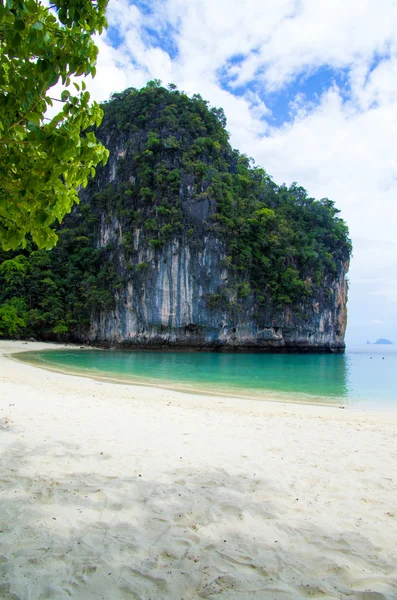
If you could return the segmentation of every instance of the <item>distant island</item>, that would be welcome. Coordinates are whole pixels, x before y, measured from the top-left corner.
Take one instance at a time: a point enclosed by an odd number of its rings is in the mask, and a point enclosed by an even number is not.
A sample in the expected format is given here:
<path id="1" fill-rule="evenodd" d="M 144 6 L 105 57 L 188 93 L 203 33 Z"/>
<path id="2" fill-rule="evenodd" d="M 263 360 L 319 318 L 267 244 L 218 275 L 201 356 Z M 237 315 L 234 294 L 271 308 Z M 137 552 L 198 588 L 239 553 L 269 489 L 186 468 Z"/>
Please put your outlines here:
<path id="1" fill-rule="evenodd" d="M 381 338 L 374 342 L 374 344 L 379 345 L 393 345 L 393 344 L 390 340 L 383 338 Z M 367 341 L 367 344 L 371 344 L 371 342 Z"/>

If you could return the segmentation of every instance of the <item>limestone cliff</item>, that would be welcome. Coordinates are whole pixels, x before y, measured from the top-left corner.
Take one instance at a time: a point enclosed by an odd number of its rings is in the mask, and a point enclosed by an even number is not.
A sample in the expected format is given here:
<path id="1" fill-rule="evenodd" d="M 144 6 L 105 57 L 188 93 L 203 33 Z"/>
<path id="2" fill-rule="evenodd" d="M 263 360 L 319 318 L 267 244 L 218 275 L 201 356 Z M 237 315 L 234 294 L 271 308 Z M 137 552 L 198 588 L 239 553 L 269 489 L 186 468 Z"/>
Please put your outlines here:
<path id="1" fill-rule="evenodd" d="M 266 310 L 256 305 L 254 298 L 245 299 L 244 303 L 234 310 L 229 307 L 237 299 L 231 294 L 225 308 L 221 303 L 211 307 L 211 294 L 216 295 L 220 288 L 227 288 L 229 277 L 228 270 L 223 265 L 226 254 L 225 245 L 214 236 L 204 236 L 200 243 L 177 239 L 171 240 L 160 250 L 155 251 L 149 247 L 144 232 L 138 226 L 134 231 L 134 258 L 126 259 L 121 245 L 122 229 L 116 218 L 107 226 L 103 217 L 99 245 L 115 244 L 110 259 L 118 264 L 117 271 L 126 274 L 126 283 L 114 292 L 115 304 L 111 309 L 96 312 L 92 319 L 89 337 L 92 342 L 106 342 L 136 346 L 227 349 L 340 351 L 344 348 L 347 290 L 346 275 L 348 264 L 341 264 L 337 277 L 325 283 L 331 292 L 327 298 L 313 298 L 310 302 L 276 311 Z M 140 271 L 135 269 L 139 265 L 145 265 Z"/>
<path id="2" fill-rule="evenodd" d="M 143 118 L 137 118 L 142 92 L 131 90 L 115 97 L 105 110 L 104 122 L 96 134 L 110 150 L 109 162 L 81 195 L 81 200 L 96 216 L 95 245 L 103 250 L 103 268 L 111 267 L 112 305 L 94 308 L 87 337 L 91 342 L 160 348 L 178 348 L 289 351 L 343 351 L 346 324 L 347 274 L 351 245 L 330 201 L 315 202 L 296 187 L 277 187 L 265 173 L 249 166 L 248 160 L 231 149 L 227 142 L 219 137 L 224 130 L 224 114 L 213 110 L 206 132 L 198 121 L 192 130 L 192 114 L 185 123 L 178 111 L 179 93 L 155 87 L 145 91 L 148 106 Z M 196 110 L 202 120 L 209 110 L 198 96 Z M 213 115 L 219 125 L 219 132 L 211 120 Z M 183 102 L 192 102 L 183 95 Z"/>

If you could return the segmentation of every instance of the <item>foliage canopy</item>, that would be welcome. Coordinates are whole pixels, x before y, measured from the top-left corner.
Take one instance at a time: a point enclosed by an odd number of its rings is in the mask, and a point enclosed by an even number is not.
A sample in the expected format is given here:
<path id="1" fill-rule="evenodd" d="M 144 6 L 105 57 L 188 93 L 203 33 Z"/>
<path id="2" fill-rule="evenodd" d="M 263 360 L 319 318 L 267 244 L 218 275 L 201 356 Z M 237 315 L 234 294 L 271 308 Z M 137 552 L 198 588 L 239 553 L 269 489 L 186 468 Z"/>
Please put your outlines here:
<path id="1" fill-rule="evenodd" d="M 95 75 L 97 51 L 92 35 L 106 27 L 105 11 L 108 0 L 54 0 L 49 9 L 38 0 L 0 0 L 0 243 L 6 250 L 25 245 L 28 233 L 40 248 L 51 248 L 58 238 L 52 226 L 55 220 L 60 221 L 78 199 L 78 187 L 87 185 L 88 177 L 94 175 L 96 164 L 107 159 L 107 150 L 96 141 L 95 135 L 89 128 L 100 123 L 103 112 L 97 103 L 91 103 L 84 81 L 77 83 L 76 76 Z M 46 116 L 48 108 L 59 104 L 60 110 L 51 119 Z M 56 85 L 63 90 L 58 98 L 52 98 L 50 90 Z"/>

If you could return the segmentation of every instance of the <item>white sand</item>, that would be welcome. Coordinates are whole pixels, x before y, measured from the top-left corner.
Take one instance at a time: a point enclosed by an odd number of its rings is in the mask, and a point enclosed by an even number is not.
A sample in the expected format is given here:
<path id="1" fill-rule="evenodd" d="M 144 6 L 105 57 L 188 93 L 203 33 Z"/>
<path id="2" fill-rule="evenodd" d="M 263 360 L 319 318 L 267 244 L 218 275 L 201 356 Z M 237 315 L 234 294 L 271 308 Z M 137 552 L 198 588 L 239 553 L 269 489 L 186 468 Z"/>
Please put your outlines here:
<path id="1" fill-rule="evenodd" d="M 48 599 L 115 600 L 188 600 L 193 598 L 295 600 L 306 598 L 347 598 L 373 600 L 397 598 L 397 414 L 355 412 L 338 409 L 199 396 L 136 386 L 118 385 L 46 371 L 8 358 L 6 353 L 43 348 L 39 343 L 0 342 L 0 597 L 24 600 Z"/>

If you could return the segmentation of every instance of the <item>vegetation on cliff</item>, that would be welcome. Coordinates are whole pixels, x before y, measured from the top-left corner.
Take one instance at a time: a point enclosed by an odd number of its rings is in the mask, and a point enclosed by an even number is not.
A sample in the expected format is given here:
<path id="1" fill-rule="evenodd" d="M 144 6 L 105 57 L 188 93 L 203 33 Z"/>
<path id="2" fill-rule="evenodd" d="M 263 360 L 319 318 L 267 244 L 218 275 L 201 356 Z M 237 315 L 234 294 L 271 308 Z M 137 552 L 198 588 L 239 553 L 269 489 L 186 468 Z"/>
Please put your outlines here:
<path id="1" fill-rule="evenodd" d="M 323 297 L 343 264 L 349 259 L 351 248 L 347 226 L 339 216 L 333 202 L 327 199 L 316 201 L 301 186 L 277 186 L 265 171 L 230 146 L 223 109 L 212 108 L 198 95 L 189 97 L 172 86 L 166 89 L 157 82 L 151 82 L 141 90 L 129 89 L 112 97 L 103 107 L 105 116 L 96 136 L 110 149 L 110 164 L 101 169 L 82 196 L 82 205 L 67 220 L 59 232 L 58 246 L 49 252 L 35 249 L 33 245 L 18 254 L 3 253 L 0 258 L 0 334 L 24 333 L 50 335 L 73 333 L 78 337 L 87 329 L 92 311 L 101 306 L 111 306 L 115 290 L 125 283 L 125 273 L 118 272 L 114 253 L 122 253 L 129 269 L 128 277 L 144 277 L 147 263 L 135 263 L 133 255 L 133 236 L 137 228 L 143 231 L 147 245 L 156 253 L 172 239 L 178 238 L 185 244 L 200 244 L 208 234 L 219 238 L 225 246 L 224 266 L 229 275 L 227 287 L 208 297 L 208 304 L 214 308 L 253 299 L 257 306 L 295 307 L 309 301 L 314 295 Z M 108 222 L 116 218 L 122 231 L 121 245 L 116 250 L 111 243 L 99 249 L 99 223 L 104 214 Z M 110 179 L 112 156 L 115 171 Z"/>

